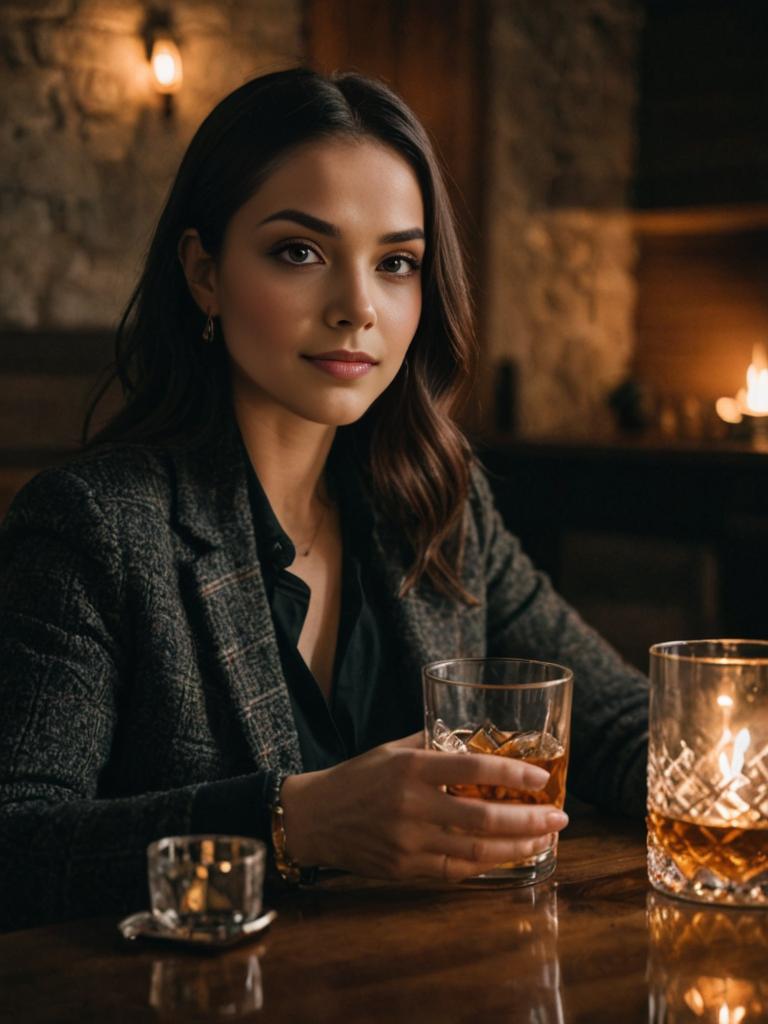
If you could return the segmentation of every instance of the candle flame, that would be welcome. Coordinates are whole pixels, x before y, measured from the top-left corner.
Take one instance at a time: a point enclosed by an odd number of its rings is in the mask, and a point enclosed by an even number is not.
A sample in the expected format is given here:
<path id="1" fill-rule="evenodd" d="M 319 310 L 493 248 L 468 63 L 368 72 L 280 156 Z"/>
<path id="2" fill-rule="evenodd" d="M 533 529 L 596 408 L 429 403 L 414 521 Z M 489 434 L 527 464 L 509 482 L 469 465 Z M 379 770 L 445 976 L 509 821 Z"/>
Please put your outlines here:
<path id="1" fill-rule="evenodd" d="M 717 704 L 722 707 L 726 707 L 731 708 L 733 705 L 733 699 L 728 695 L 722 694 L 717 697 Z"/>
<path id="2" fill-rule="evenodd" d="M 731 397 L 723 396 L 716 400 L 715 407 L 717 415 L 724 421 L 728 423 L 737 424 L 741 422 L 743 417 L 737 399 Z"/>
<path id="3" fill-rule="evenodd" d="M 734 398 L 724 396 L 716 400 L 715 408 L 719 417 L 726 422 L 734 424 L 741 422 L 744 414 L 761 416 L 768 415 L 768 360 L 765 347 L 761 344 L 754 344 L 752 352 L 752 360 L 746 372 L 747 386 L 739 389 Z"/>
<path id="4" fill-rule="evenodd" d="M 750 411 L 761 413 L 768 413 L 768 368 L 759 368 L 754 362 L 748 367 L 747 374 L 746 405 Z"/>
<path id="5" fill-rule="evenodd" d="M 733 742 L 733 747 L 730 762 L 725 751 L 721 751 L 719 758 L 719 764 L 724 783 L 728 783 L 740 775 L 745 759 L 745 753 L 750 743 L 750 732 L 744 727 L 737 734 Z M 731 737 L 730 731 L 726 729 L 723 736 L 723 742 L 728 742 Z"/>

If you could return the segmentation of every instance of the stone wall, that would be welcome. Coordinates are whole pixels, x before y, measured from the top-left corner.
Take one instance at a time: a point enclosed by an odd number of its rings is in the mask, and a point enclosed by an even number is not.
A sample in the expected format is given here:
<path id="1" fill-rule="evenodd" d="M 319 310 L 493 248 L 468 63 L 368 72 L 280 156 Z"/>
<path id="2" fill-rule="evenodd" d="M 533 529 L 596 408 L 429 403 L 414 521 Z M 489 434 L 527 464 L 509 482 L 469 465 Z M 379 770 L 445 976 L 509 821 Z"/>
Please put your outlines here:
<path id="1" fill-rule="evenodd" d="M 70 329 L 113 326 L 129 296 L 161 207 L 185 147 L 203 117 L 218 100 L 251 76 L 295 63 L 301 53 L 301 0 L 173 0 L 174 29 L 181 51 L 185 77 L 172 120 L 162 118 L 160 97 L 152 91 L 142 31 L 148 7 L 134 0 L 3 0 L 0 13 L 0 232 L 4 269 L 0 282 L 0 329 Z"/>
<path id="2" fill-rule="evenodd" d="M 515 418 L 520 435 L 533 437 L 553 433 L 596 435 L 609 426 L 606 396 L 625 374 L 633 346 L 635 245 L 624 208 L 632 172 L 637 55 L 641 25 L 640 4 L 631 0 L 550 0 L 542 4 L 521 0 L 492 0 L 490 87 L 492 105 L 487 229 L 485 337 L 490 369 L 506 358 L 516 365 Z"/>

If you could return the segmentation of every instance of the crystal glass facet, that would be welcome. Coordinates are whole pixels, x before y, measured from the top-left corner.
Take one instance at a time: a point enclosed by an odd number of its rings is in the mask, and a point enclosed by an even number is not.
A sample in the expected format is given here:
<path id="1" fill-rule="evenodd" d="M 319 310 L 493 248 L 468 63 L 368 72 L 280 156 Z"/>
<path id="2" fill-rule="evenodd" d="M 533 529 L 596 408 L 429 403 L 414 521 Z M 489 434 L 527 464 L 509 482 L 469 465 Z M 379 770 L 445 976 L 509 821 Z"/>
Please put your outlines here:
<path id="1" fill-rule="evenodd" d="M 525 760 L 544 768 L 551 775 L 543 789 L 535 791 L 480 784 L 450 786 L 447 791 L 457 796 L 522 803 L 550 804 L 562 810 L 566 791 L 566 774 L 569 746 L 573 673 L 570 669 L 553 663 L 511 658 L 455 659 L 429 664 L 423 670 L 425 713 L 425 743 L 428 748 L 450 753 L 489 754 Z M 554 871 L 556 864 L 557 834 L 552 834 L 549 848 L 519 862 L 502 864 L 467 881 L 481 884 L 502 881 L 508 885 L 525 885 L 542 881 Z"/>
<path id="2" fill-rule="evenodd" d="M 706 640 L 660 644 L 651 648 L 650 740 L 648 770 L 648 868 L 651 884 L 664 893 L 703 902 L 768 907 L 768 641 Z"/>

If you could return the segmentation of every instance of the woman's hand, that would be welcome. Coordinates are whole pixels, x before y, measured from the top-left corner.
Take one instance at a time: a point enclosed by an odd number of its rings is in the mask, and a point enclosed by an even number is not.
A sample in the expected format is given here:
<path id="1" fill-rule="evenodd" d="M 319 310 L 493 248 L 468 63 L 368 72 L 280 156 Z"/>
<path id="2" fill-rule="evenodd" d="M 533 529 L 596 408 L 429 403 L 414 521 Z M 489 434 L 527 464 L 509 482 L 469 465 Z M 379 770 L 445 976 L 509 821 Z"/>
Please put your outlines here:
<path id="1" fill-rule="evenodd" d="M 347 870 L 363 876 L 397 879 L 434 877 L 459 881 L 506 862 L 523 859 L 548 848 L 551 834 L 567 825 L 568 816 L 551 805 L 518 804 L 452 796 L 441 788 L 449 785 L 482 784 L 538 790 L 546 783 L 548 772 L 521 760 L 482 754 L 451 754 L 423 749 L 423 731 L 401 740 L 385 744 L 326 770 L 287 777 L 281 789 L 288 853 L 302 865 L 317 864 Z"/>

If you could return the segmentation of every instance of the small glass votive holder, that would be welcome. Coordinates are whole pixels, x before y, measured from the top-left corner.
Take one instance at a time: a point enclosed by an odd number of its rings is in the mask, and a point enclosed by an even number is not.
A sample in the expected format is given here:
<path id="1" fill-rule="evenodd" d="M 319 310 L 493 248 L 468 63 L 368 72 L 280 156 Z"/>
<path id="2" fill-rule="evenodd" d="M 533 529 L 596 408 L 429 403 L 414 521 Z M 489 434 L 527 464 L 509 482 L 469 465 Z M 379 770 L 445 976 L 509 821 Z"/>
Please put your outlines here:
<path id="1" fill-rule="evenodd" d="M 267 846 L 261 841 L 253 838 L 221 835 L 188 835 L 162 838 L 150 844 L 147 850 L 151 913 L 165 927 L 172 930 L 204 931 L 224 935 L 240 929 L 244 924 L 257 918 L 261 911 Z"/>
<path id="2" fill-rule="evenodd" d="M 651 648 L 650 734 L 648 772 L 648 876 L 653 886 L 665 894 L 707 903 L 768 908 L 768 641 L 703 640 L 657 644 Z"/>

